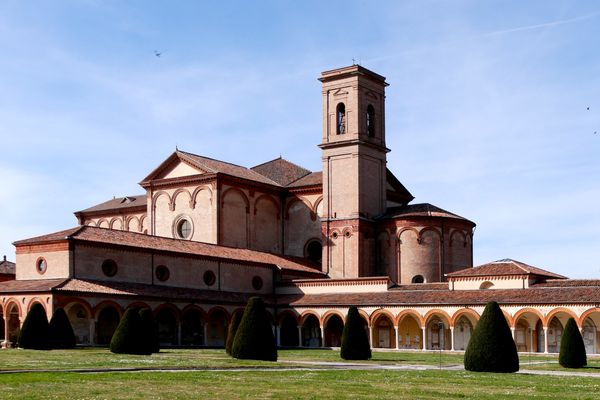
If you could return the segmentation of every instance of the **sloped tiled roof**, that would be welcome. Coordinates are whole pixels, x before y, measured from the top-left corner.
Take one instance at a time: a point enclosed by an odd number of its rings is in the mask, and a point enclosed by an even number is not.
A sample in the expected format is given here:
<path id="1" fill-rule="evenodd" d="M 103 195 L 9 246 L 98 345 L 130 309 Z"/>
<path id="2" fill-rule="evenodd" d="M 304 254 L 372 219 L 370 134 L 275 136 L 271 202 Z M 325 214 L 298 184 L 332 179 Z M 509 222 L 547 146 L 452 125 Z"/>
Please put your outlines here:
<path id="1" fill-rule="evenodd" d="M 76 212 L 76 213 L 85 213 L 107 211 L 118 210 L 122 210 L 131 208 L 142 207 L 146 207 L 147 203 L 147 196 L 144 194 L 140 195 L 136 195 L 114 198 L 89 208 Z"/>
<path id="2" fill-rule="evenodd" d="M 322 172 L 320 171 L 318 172 L 313 172 L 303 177 L 292 183 L 287 186 L 289 188 L 295 188 L 309 186 L 313 186 L 322 185 Z"/>
<path id="3" fill-rule="evenodd" d="M 473 223 L 465 218 L 447 211 L 428 203 L 420 203 L 418 204 L 413 204 L 404 206 L 388 208 L 385 215 L 381 218 L 386 219 L 414 217 L 442 217 L 462 220 Z"/>
<path id="4" fill-rule="evenodd" d="M 364 307 L 372 306 L 376 307 L 385 306 L 396 306 L 461 305 L 484 305 L 490 301 L 495 301 L 501 304 L 567 304 L 596 303 L 600 302 L 600 286 L 578 287 L 547 287 L 535 285 L 527 289 L 462 290 L 422 290 L 406 288 L 384 292 L 362 293 L 349 293 L 297 295 L 278 296 L 278 303 L 297 307 L 334 306 L 346 306 L 359 304 Z"/>
<path id="5" fill-rule="evenodd" d="M 447 274 L 446 276 L 450 278 L 465 277 L 488 276 L 503 276 L 526 275 L 534 275 L 559 279 L 567 279 L 564 276 L 535 267 L 529 265 L 521 262 L 510 259 L 504 259 L 477 266 L 478 267 L 469 268 Z"/>
<path id="6" fill-rule="evenodd" d="M 66 281 L 63 277 L 62 279 L 48 279 L 26 280 L 15 280 L 0 282 L 0 293 L 8 293 L 31 292 L 43 292 L 51 290 Z"/>
<path id="7" fill-rule="evenodd" d="M 279 157 L 279 158 L 269 161 L 251 168 L 254 171 L 266 177 L 282 186 L 287 186 L 305 176 L 309 175 L 311 171 L 304 168 Z"/>
<path id="8" fill-rule="evenodd" d="M 223 246 L 207 243 L 161 237 L 131 232 L 88 226 L 81 226 L 72 229 L 21 241 L 15 242 L 16 246 L 68 239 L 147 249 L 188 254 L 241 262 L 249 262 L 274 265 L 280 269 L 308 273 L 318 277 L 324 275 L 317 265 L 306 259 L 297 257 L 286 256 L 246 249 Z"/>
<path id="9" fill-rule="evenodd" d="M 0 261 L 0 274 L 14 275 L 15 273 L 15 263 L 7 260 L 5 255 L 3 261 Z"/>

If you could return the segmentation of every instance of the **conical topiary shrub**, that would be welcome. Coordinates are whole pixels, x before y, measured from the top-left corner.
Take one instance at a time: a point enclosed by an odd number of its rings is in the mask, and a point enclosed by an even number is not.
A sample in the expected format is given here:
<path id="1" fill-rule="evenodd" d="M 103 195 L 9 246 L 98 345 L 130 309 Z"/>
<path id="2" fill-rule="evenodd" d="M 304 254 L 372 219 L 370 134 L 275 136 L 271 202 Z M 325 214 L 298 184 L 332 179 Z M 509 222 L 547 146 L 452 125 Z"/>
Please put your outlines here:
<path id="1" fill-rule="evenodd" d="M 366 360 L 371 358 L 371 352 L 368 335 L 365 329 L 365 325 L 364 321 L 361 317 L 356 306 L 351 306 L 348 311 L 345 324 L 343 330 L 341 342 L 341 348 L 340 355 L 342 359 L 349 360 Z"/>
<path id="2" fill-rule="evenodd" d="M 50 336 L 49 334 L 51 348 L 56 349 L 71 349 L 75 347 L 76 343 L 76 338 L 71 324 L 66 313 L 63 308 L 57 308 L 54 312 L 49 324 Z"/>
<path id="3" fill-rule="evenodd" d="M 144 348 L 143 336 L 141 318 L 137 309 L 128 309 L 122 318 L 110 342 L 110 351 L 114 353 L 125 354 L 152 354 L 149 349 Z"/>
<path id="4" fill-rule="evenodd" d="M 235 358 L 242 359 L 249 359 L 271 361 L 277 361 L 277 348 L 275 338 L 273 334 L 270 319 L 267 314 L 264 304 L 261 298 L 257 297 L 251 297 L 248 302 L 233 342 L 232 351 L 231 355 Z"/>
<path id="5" fill-rule="evenodd" d="M 226 352 L 228 355 L 232 355 L 232 349 L 234 340 L 240 323 L 243 315 L 239 312 L 234 312 L 228 327 L 227 337 L 226 344 Z"/>
<path id="6" fill-rule="evenodd" d="M 585 346 L 583 339 L 575 321 L 573 318 L 569 318 L 562 335 L 560 346 L 559 363 L 562 366 L 568 368 L 580 368 L 587 365 L 587 360 Z"/>
<path id="7" fill-rule="evenodd" d="M 18 346 L 24 349 L 46 350 L 50 349 L 49 330 L 49 326 L 45 308 L 40 304 L 36 302 L 28 313 L 18 337 Z"/>
<path id="8" fill-rule="evenodd" d="M 486 306 L 482 315 L 474 330 L 466 350 L 464 358 L 464 366 L 466 370 L 484 372 L 515 372 L 519 370 L 519 361 L 516 346 L 509 327 L 503 314 L 499 306 L 496 302 L 489 302 Z"/>
<path id="9" fill-rule="evenodd" d="M 155 353 L 160 352 L 160 346 L 157 327 L 154 318 L 153 314 L 151 310 L 147 308 L 143 308 L 139 310 L 139 314 L 141 321 L 141 341 L 143 342 L 142 347 L 146 350 L 146 354 Z"/>

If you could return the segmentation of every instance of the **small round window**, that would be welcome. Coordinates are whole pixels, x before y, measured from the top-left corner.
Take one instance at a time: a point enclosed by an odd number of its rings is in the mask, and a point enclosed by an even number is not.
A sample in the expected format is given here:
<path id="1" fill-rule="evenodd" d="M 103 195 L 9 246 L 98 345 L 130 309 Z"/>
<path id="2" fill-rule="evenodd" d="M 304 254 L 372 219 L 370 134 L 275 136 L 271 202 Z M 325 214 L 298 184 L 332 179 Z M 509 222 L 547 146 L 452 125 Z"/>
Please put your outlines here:
<path id="1" fill-rule="evenodd" d="M 214 272 L 210 270 L 207 270 L 203 275 L 203 279 L 204 283 L 208 286 L 213 286 L 216 281 L 216 277 Z"/>
<path id="2" fill-rule="evenodd" d="M 177 222 L 176 229 L 177 234 L 179 238 L 183 239 L 187 239 L 191 236 L 192 230 L 192 226 L 190 221 L 186 219 L 182 219 Z"/>
<path id="3" fill-rule="evenodd" d="M 417 275 L 412 278 L 412 283 L 418 283 L 416 284 L 424 283 L 424 277 L 421 275 Z"/>
<path id="4" fill-rule="evenodd" d="M 47 263 L 45 259 L 43 258 L 39 258 L 36 262 L 36 269 L 38 273 L 43 274 L 46 272 L 47 268 Z"/>
<path id="5" fill-rule="evenodd" d="M 102 263 L 102 270 L 104 274 L 108 277 L 112 277 L 112 276 L 116 275 L 118 269 L 117 264 L 114 260 L 108 259 Z"/>
<path id="6" fill-rule="evenodd" d="M 170 276 L 170 273 L 169 268 L 163 265 L 160 265 L 156 268 L 155 273 L 156 277 L 158 280 L 163 282 L 168 280 Z"/>
<path id="7" fill-rule="evenodd" d="M 260 290 L 263 286 L 263 282 L 262 278 L 258 276 L 254 276 L 252 280 L 252 287 L 256 290 Z"/>

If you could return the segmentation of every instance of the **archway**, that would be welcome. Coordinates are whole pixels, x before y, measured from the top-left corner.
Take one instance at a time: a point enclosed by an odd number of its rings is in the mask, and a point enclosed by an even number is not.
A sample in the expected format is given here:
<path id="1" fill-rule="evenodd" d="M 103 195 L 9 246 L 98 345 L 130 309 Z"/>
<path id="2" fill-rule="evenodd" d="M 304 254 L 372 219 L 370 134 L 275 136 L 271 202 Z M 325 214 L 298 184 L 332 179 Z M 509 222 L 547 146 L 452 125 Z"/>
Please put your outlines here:
<path id="1" fill-rule="evenodd" d="M 542 322 L 542 316 L 536 309 L 524 309 L 517 312 L 514 317 L 514 339 L 518 352 L 544 352 L 544 334 Z"/>
<path id="2" fill-rule="evenodd" d="M 381 348 L 396 348 L 396 336 L 393 322 L 386 314 L 380 314 L 376 319 L 373 324 L 372 328 L 373 332 L 373 340 L 372 347 Z"/>
<path id="3" fill-rule="evenodd" d="M 91 336 L 92 332 L 90 332 L 91 320 L 91 316 L 88 310 L 81 303 L 73 303 L 66 307 L 66 312 L 74 332 L 77 344 L 84 344 L 88 345 L 91 344 Z"/>
<path id="4" fill-rule="evenodd" d="M 14 345 L 17 343 L 20 330 L 19 308 L 15 303 L 8 305 L 5 318 L 7 319 L 8 331 L 8 341 Z"/>
<path id="5" fill-rule="evenodd" d="M 280 327 L 279 331 L 280 335 L 280 346 L 296 347 L 299 345 L 298 330 L 298 325 L 296 320 L 291 314 L 287 313 L 283 317 L 280 322 Z"/>
<path id="6" fill-rule="evenodd" d="M 413 349 L 417 350 L 422 349 L 422 344 L 423 340 L 422 335 L 422 330 L 418 321 L 414 316 L 409 314 L 405 316 L 400 320 L 398 334 L 399 338 L 398 340 L 400 348 L 407 349 Z"/>
<path id="7" fill-rule="evenodd" d="M 584 321 L 582 334 L 585 346 L 586 354 L 598 354 L 598 335 L 597 326 L 592 318 L 587 317 Z"/>
<path id="8" fill-rule="evenodd" d="M 560 348 L 560 341 L 562 337 L 563 330 L 563 326 L 560 321 L 557 317 L 553 317 L 548 325 L 547 338 L 548 342 L 547 347 L 549 353 L 558 353 Z"/>
<path id="9" fill-rule="evenodd" d="M 182 345 L 191 346 L 200 346 L 204 345 L 204 326 L 205 324 L 204 319 L 200 310 L 196 308 L 190 308 L 183 313 L 181 325 L 182 335 Z"/>
<path id="10" fill-rule="evenodd" d="M 461 315 L 455 323 L 453 331 L 454 333 L 454 350 L 466 350 L 472 334 L 473 328 L 473 324 L 469 318 L 465 315 Z"/>
<path id="11" fill-rule="evenodd" d="M 325 346 L 330 347 L 337 347 L 341 346 L 341 338 L 343 330 L 344 323 L 341 317 L 336 314 L 332 314 L 327 320 L 324 327 L 325 335 Z"/>
<path id="12" fill-rule="evenodd" d="M 156 322 L 158 333 L 159 342 L 161 346 L 171 346 L 178 345 L 178 327 L 177 318 L 174 311 L 170 308 L 163 308 L 157 312 L 156 317 Z"/>
<path id="13" fill-rule="evenodd" d="M 430 350 L 451 350 L 451 345 L 449 323 L 446 319 L 439 315 L 435 314 L 431 316 L 426 325 L 426 331 L 427 337 L 426 348 Z"/>
<path id="14" fill-rule="evenodd" d="M 98 317 L 96 324 L 97 343 L 100 345 L 109 345 L 113 335 L 120 321 L 120 316 L 118 311 L 114 307 L 110 306 L 106 306 L 99 312 Z"/>
<path id="15" fill-rule="evenodd" d="M 5 323 L 3 309 L 1 305 L 0 306 L 0 342 L 5 340 Z"/>
<path id="16" fill-rule="evenodd" d="M 209 346 L 219 347 L 223 347 L 225 344 L 227 332 L 227 327 L 228 321 L 227 316 L 224 311 L 220 309 L 217 309 L 210 313 L 208 320 L 207 333 L 206 344 Z"/>
<path id="17" fill-rule="evenodd" d="M 318 318 L 314 315 L 310 314 L 304 319 L 301 330 L 302 332 L 302 347 L 309 347 L 313 348 L 322 346 L 321 332 Z"/>

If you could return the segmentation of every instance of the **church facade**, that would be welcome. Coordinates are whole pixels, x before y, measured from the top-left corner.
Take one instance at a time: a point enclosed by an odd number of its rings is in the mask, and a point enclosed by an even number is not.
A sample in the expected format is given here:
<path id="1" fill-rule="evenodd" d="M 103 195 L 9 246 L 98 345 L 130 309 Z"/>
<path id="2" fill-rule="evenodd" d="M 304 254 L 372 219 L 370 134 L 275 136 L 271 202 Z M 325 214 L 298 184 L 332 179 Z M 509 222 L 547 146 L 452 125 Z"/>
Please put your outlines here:
<path id="1" fill-rule="evenodd" d="M 122 315 L 128 307 L 148 307 L 154 312 L 163 346 L 223 346 L 230 317 L 242 309 L 250 296 L 262 296 L 268 306 L 279 345 L 294 347 L 338 347 L 346 313 L 350 305 L 358 305 L 374 348 L 464 350 L 486 302 L 496 300 L 505 313 L 519 351 L 556 352 L 566 319 L 574 317 L 583 333 L 588 353 L 600 353 L 600 280 L 573 280 L 508 258 L 473 268 L 473 234 L 475 225 L 472 221 L 427 203 L 413 203 L 414 198 L 387 166 L 385 119 L 385 78 L 357 64 L 321 73 L 323 103 L 322 172 L 312 172 L 281 157 L 250 168 L 177 150 L 139 183 L 144 194 L 117 198 L 75 213 L 79 225 L 71 229 L 16 242 L 16 279 L 0 283 L 0 337 L 5 347 L 14 345 L 26 313 L 35 302 L 44 305 L 49 318 L 57 307 L 65 308 L 81 345 L 107 345 Z"/>

